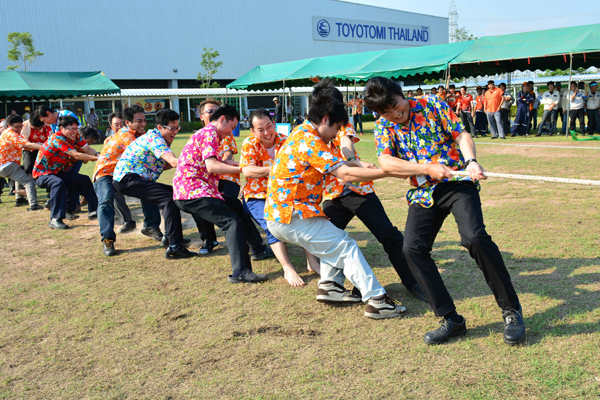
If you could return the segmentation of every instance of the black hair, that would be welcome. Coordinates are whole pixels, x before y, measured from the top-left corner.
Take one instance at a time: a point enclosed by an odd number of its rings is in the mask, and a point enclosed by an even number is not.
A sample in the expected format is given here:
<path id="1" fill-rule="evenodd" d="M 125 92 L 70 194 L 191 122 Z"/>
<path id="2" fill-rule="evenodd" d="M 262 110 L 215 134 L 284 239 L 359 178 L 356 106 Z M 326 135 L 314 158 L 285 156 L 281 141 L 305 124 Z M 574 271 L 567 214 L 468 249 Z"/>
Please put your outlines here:
<path id="1" fill-rule="evenodd" d="M 156 113 L 155 120 L 155 125 L 157 125 L 168 126 L 169 122 L 174 121 L 179 121 L 180 117 L 178 113 L 175 111 L 171 109 L 165 108 L 163 108 Z"/>
<path id="2" fill-rule="evenodd" d="M 374 77 L 369 80 L 366 85 L 364 91 L 364 97 L 367 108 L 380 114 L 384 113 L 389 109 L 395 105 L 397 96 L 405 98 L 401 87 L 395 82 L 390 79 L 382 77 Z"/>
<path id="3" fill-rule="evenodd" d="M 79 125 L 79 120 L 73 116 L 67 115 L 68 116 L 63 116 L 59 118 L 59 127 L 66 127 L 70 126 L 74 124 Z"/>
<path id="4" fill-rule="evenodd" d="M 589 85 L 591 87 L 593 85 L 597 85 L 597 82 L 593 81 L 591 81 Z"/>
<path id="5" fill-rule="evenodd" d="M 495 84 L 496 83 L 492 80 L 489 80 L 487 83 L 487 85 L 491 84 Z"/>
<path id="6" fill-rule="evenodd" d="M 23 121 L 23 117 L 18 114 L 11 114 L 5 119 L 7 120 L 7 124 L 10 125 L 17 123 L 22 123 Z"/>
<path id="7" fill-rule="evenodd" d="M 502 87 L 506 88 L 506 84 L 503 82 L 501 83 L 497 86 Z"/>
<path id="8" fill-rule="evenodd" d="M 444 85 L 440 85 L 436 88 L 439 89 L 445 90 L 445 86 Z"/>
<path id="9" fill-rule="evenodd" d="M 239 123 L 240 119 L 240 115 L 238 111 L 232 106 L 225 103 L 217 109 L 210 117 L 210 122 L 218 120 L 221 116 L 225 116 L 227 121 L 230 121 L 236 118 Z"/>
<path id="10" fill-rule="evenodd" d="M 123 115 L 121 112 L 117 111 L 116 111 L 109 114 L 108 121 L 109 125 L 113 124 L 112 123 L 113 118 L 116 118 L 123 119 Z M 132 122 L 131 120 L 130 122 Z"/>
<path id="11" fill-rule="evenodd" d="M 31 114 L 29 118 L 29 122 L 32 127 L 39 128 L 44 126 L 45 124 L 39 118 L 39 114 L 38 116 L 35 112 Z"/>
<path id="12" fill-rule="evenodd" d="M 547 86 L 551 85 L 555 86 L 555 83 L 553 81 L 549 81 L 547 84 Z"/>
<path id="13" fill-rule="evenodd" d="M 535 84 L 534 83 L 533 81 L 528 81 L 527 83 L 531 85 Z"/>
<path id="14" fill-rule="evenodd" d="M 140 113 L 144 113 L 144 109 L 143 107 L 136 104 L 129 107 L 126 107 L 123 111 L 123 115 L 125 120 L 131 122 L 133 122 L 133 118 L 135 114 Z M 110 123 L 110 118 L 109 121 Z"/>
<path id="15" fill-rule="evenodd" d="M 467 88 L 465 85 L 461 86 L 460 89 L 463 89 L 464 88 L 466 92 Z"/>
<path id="16" fill-rule="evenodd" d="M 47 113 L 50 112 L 50 113 L 54 113 L 56 110 L 45 105 L 41 105 L 36 108 L 35 114 L 42 117 L 47 117 Z"/>
<path id="17" fill-rule="evenodd" d="M 83 138 L 87 138 L 92 137 L 96 139 L 98 139 L 99 136 L 97 131 L 93 128 L 88 126 L 87 126 L 80 128 L 80 130 L 79 131 Z"/>
<path id="18" fill-rule="evenodd" d="M 316 126 L 321 124 L 322 119 L 326 116 L 329 116 L 329 126 L 331 127 L 335 122 L 343 125 L 347 125 L 349 120 L 342 93 L 334 86 L 332 79 L 323 79 L 313 86 L 313 90 L 309 97 L 309 105 L 308 120 Z"/>
<path id="19" fill-rule="evenodd" d="M 448 87 L 449 89 L 453 88 L 451 89 L 455 89 L 455 85 L 454 84 L 450 84 Z"/>
<path id="20" fill-rule="evenodd" d="M 251 113 L 249 119 L 250 128 L 254 130 L 253 119 L 256 118 L 261 119 L 265 117 L 268 117 L 273 123 L 273 119 L 271 115 L 267 110 L 263 108 L 259 108 Z"/>

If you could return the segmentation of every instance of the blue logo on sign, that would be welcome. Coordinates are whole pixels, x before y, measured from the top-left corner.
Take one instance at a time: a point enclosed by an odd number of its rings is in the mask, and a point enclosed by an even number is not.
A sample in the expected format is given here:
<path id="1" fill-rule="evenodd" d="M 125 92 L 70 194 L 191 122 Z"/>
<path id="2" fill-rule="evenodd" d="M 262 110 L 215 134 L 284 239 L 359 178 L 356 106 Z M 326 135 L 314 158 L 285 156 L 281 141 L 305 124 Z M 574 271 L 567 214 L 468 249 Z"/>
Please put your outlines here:
<path id="1" fill-rule="evenodd" d="M 330 31 L 330 26 L 327 20 L 321 19 L 317 24 L 317 30 L 320 36 L 322 37 L 326 37 L 329 35 Z"/>

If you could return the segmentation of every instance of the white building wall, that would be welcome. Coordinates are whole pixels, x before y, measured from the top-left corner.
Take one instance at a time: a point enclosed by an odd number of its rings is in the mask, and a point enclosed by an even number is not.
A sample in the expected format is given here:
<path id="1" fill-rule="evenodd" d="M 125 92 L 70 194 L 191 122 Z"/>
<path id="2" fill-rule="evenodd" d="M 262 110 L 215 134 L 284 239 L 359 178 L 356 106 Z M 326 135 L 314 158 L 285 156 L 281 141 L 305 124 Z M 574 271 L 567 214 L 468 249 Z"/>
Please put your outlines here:
<path id="1" fill-rule="evenodd" d="M 313 40 L 313 16 L 321 16 L 387 23 L 429 26 L 430 44 L 448 43 L 448 19 L 332 0 L 272 1 L 225 0 L 217 1 L 193 0 L 176 0 L 169 2 L 162 0 L 54 0 L 0 0 L 0 70 L 5 70 L 9 62 L 5 55 L 7 48 L 6 36 L 10 31 L 29 32 L 33 35 L 36 49 L 44 53 L 32 67 L 31 71 L 87 71 L 102 70 L 110 79 L 195 79 L 200 70 L 201 54 L 204 47 L 218 49 L 223 66 L 215 78 L 219 79 L 236 79 L 258 65 L 322 56 L 387 49 L 406 46 Z"/>

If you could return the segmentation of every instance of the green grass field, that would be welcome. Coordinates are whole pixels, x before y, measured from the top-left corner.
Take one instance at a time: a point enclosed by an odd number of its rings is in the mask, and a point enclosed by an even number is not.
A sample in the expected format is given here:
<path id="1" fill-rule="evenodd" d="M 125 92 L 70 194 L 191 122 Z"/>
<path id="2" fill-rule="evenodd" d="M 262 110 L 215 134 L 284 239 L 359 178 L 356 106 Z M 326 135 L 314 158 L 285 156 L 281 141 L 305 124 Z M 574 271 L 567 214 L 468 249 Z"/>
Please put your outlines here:
<path id="1" fill-rule="evenodd" d="M 600 399 L 600 187 L 490 179 L 482 183 L 481 197 L 487 229 L 501 250 L 523 305 L 528 337 L 525 345 L 511 348 L 503 343 L 501 314 L 477 266 L 462 246 L 453 218 L 448 218 L 437 238 L 433 255 L 461 314 L 467 318 L 468 335 L 441 346 L 426 346 L 421 335 L 439 325 L 428 306 L 407 295 L 381 246 L 356 218 L 348 227 L 383 286 L 409 310 L 404 318 L 377 322 L 363 317 L 363 306 L 333 307 L 315 302 L 318 277 L 307 272 L 302 250 L 289 245 L 292 262 L 308 284 L 300 288 L 290 288 L 276 259 L 253 263 L 256 271 L 268 274 L 270 281 L 259 285 L 230 285 L 226 278 L 230 271 L 229 257 L 222 233 L 218 232 L 222 245 L 209 257 L 169 261 L 163 258 L 164 250 L 138 232 L 117 236 L 118 257 L 103 257 L 97 221 L 88 221 L 84 212 L 65 232 L 48 229 L 48 211 L 28 213 L 4 193 L 0 211 L 0 399 L 502 399 Z M 486 138 L 478 139 L 477 158 L 487 171 L 600 180 L 600 142 L 575 142 L 564 137 L 507 139 L 503 144 L 570 146 L 575 148 L 502 146 Z M 389 179 L 376 182 L 376 190 L 392 221 L 403 231 L 407 210 L 407 182 Z M 362 159 L 376 163 L 371 122 L 357 147 Z M 193 240 L 192 249 L 200 248 L 199 236 L 189 216 L 184 216 L 184 234 Z M 177 156 L 190 134 L 180 134 L 172 146 Z M 166 171 L 160 181 L 170 183 L 174 172 Z M 141 222 L 139 203 L 130 206 Z M 81 172 L 91 174 L 94 164 L 86 164 Z M 42 204 L 46 191 L 38 190 Z"/>

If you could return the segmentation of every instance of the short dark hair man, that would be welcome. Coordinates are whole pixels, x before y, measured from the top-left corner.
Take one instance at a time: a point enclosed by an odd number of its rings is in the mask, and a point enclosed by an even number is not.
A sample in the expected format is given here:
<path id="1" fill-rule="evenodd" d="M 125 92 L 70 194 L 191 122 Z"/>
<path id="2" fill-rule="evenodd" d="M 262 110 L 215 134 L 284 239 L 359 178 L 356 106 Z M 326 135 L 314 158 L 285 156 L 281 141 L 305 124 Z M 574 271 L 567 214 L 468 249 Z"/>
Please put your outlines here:
<path id="1" fill-rule="evenodd" d="M 44 123 L 50 126 L 52 133 L 57 133 L 59 130 L 59 118 L 61 117 L 70 116 L 78 120 L 78 126 L 82 126 L 80 122 L 76 115 L 72 112 L 68 110 L 57 110 L 44 105 L 39 105 L 34 114 Z"/>
<path id="2" fill-rule="evenodd" d="M 551 81 L 547 83 L 548 90 L 540 95 L 541 102 L 544 106 L 544 110 L 541 122 L 540 122 L 536 136 L 541 136 L 541 131 L 546 122 L 550 122 L 549 136 L 552 136 L 556 131 L 557 114 L 558 112 L 557 107 L 560 102 L 560 95 L 559 91 L 555 90 L 554 82 Z"/>
<path id="3" fill-rule="evenodd" d="M 192 257 L 196 254 L 189 251 L 185 246 L 182 232 L 181 215 L 173 199 L 173 186 L 156 182 L 164 170 L 177 167 L 178 159 L 169 148 L 180 129 L 178 112 L 165 108 L 157 112 L 155 119 L 156 128 L 139 137 L 125 149 L 114 170 L 112 185 L 116 191 L 124 195 L 135 197 L 156 205 L 161 209 L 165 222 L 165 235 L 169 245 L 165 252 L 165 258 L 171 259 Z"/>
<path id="4" fill-rule="evenodd" d="M 600 134 L 600 91 L 597 90 L 598 86 L 597 82 L 593 81 L 589 83 L 589 90 L 587 94 L 587 99 L 586 104 L 588 120 L 588 134 L 593 135 L 596 131 Z"/>
<path id="5" fill-rule="evenodd" d="M 265 217 L 269 231 L 281 241 L 298 245 L 321 260 L 321 277 L 317 292 L 317 300 L 323 302 L 366 302 L 365 316 L 377 319 L 398 317 L 405 312 L 405 308 L 398 305 L 388 298 L 385 290 L 379 283 L 354 240 L 345 232 L 335 227 L 325 216 L 320 206 L 324 189 L 325 175 L 331 174 L 347 182 L 363 182 L 388 176 L 378 169 L 346 166 L 344 161 L 332 154 L 327 146 L 341 128 L 349 123 L 342 95 L 329 79 L 323 79 L 315 86 L 309 98 L 309 109 L 308 120 L 294 130 L 277 154 L 270 174 L 265 209 Z M 345 290 L 343 273 L 358 289 L 361 295 Z"/>
<path id="6" fill-rule="evenodd" d="M 280 102 L 278 97 L 274 97 L 273 100 L 273 101 L 275 104 L 275 122 L 278 123 L 282 123 L 282 118 L 283 110 L 281 102 Z"/>
<path id="7" fill-rule="evenodd" d="M 76 117 L 68 115 L 58 119 L 59 131 L 51 135 L 49 139 L 41 146 L 34 166 L 33 173 L 37 185 L 50 190 L 51 219 L 48 227 L 55 229 L 65 229 L 69 227 L 62 221 L 67 215 L 67 197 L 76 196 L 76 193 L 81 193 L 88 202 L 88 219 L 97 219 L 97 198 L 90 178 L 86 175 L 79 174 L 73 167 L 71 159 L 82 161 L 97 161 L 98 153 L 82 139 L 78 137 L 79 129 L 79 122 Z M 83 152 L 76 150 L 80 148 Z"/>
<path id="8" fill-rule="evenodd" d="M 358 126 L 360 126 L 360 134 L 363 135 L 362 117 L 364 109 L 364 100 L 355 91 L 353 99 L 348 102 L 347 106 L 351 108 L 353 117 L 354 130 L 358 133 Z"/>
<path id="9" fill-rule="evenodd" d="M 461 236 L 461 241 L 482 270 L 501 310 L 505 321 L 504 341 L 510 345 L 520 343 L 526 335 L 520 304 L 499 250 L 485 230 L 477 181 L 485 178 L 484 171 L 475 158 L 475 145 L 469 134 L 465 131 L 453 111 L 443 102 L 434 97 L 424 97 L 418 100 L 405 99 L 400 86 L 386 77 L 374 77 L 367 82 L 364 93 L 367 107 L 380 113 L 382 117 L 375 123 L 375 139 L 379 162 L 383 171 L 397 175 L 408 175 L 412 186 L 407 195 L 409 207 L 406 225 L 403 253 L 408 264 L 424 292 L 436 316 L 444 316 L 442 324 L 438 329 L 426 333 L 423 341 L 428 344 L 445 343 L 449 338 L 467 333 L 465 319 L 457 314 L 454 303 L 443 282 L 431 253 L 435 238 L 445 219 L 451 212 L 454 216 Z M 460 170 L 469 172 L 468 177 L 453 177 L 450 170 Z"/>
<path id="10" fill-rule="evenodd" d="M 511 136 L 517 136 L 515 135 L 525 136 L 529 134 L 528 125 L 530 120 L 529 116 L 530 108 L 530 104 L 532 104 L 534 100 L 529 92 L 529 85 L 526 81 L 522 85 L 522 90 L 517 94 L 516 99 L 517 107 L 517 111 L 511 131 Z"/>

